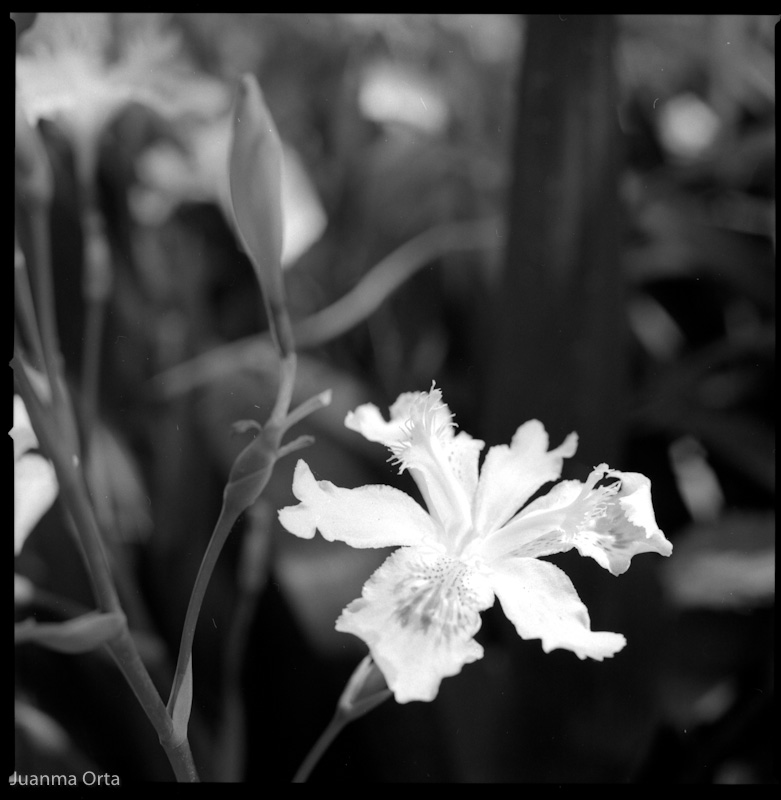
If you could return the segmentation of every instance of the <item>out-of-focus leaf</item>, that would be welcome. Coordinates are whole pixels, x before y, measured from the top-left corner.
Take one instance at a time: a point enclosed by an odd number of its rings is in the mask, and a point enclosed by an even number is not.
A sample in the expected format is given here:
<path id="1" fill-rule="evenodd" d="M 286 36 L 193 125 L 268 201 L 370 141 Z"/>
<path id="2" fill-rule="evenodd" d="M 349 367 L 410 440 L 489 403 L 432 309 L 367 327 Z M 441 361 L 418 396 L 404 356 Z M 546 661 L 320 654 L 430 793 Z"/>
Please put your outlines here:
<path id="1" fill-rule="evenodd" d="M 285 531 L 278 543 L 274 573 L 309 643 L 322 655 L 339 656 L 349 653 L 356 657 L 366 649 L 357 638 L 335 631 L 334 623 L 346 605 L 361 596 L 361 589 L 366 580 L 383 562 L 389 553 L 388 549 L 370 549 L 356 550 L 340 544 L 329 549 L 319 540 L 308 548 L 302 547 Z"/>
<path id="2" fill-rule="evenodd" d="M 50 715 L 24 697 L 16 697 L 14 705 L 15 737 L 14 766 L 18 775 L 28 776 L 33 774 L 56 775 L 82 775 L 89 771 L 98 772 L 98 767 L 78 749 L 69 731 Z"/>
<path id="3" fill-rule="evenodd" d="M 766 491 L 773 493 L 775 489 L 775 462 L 773 430 L 768 422 L 748 409 L 744 404 L 756 390 L 756 381 L 762 373 L 762 363 L 769 372 L 774 350 L 774 337 L 772 329 L 761 329 L 744 340 L 724 338 L 670 364 L 660 371 L 656 371 L 636 403 L 635 420 L 642 425 L 665 431 L 674 437 L 691 436 L 700 441 L 710 454 L 734 466 Z"/>
<path id="4" fill-rule="evenodd" d="M 707 454 L 699 443 L 691 437 L 681 437 L 670 446 L 670 457 L 679 493 L 693 520 L 702 522 L 714 520 L 720 515 L 724 501 L 723 494 L 717 477 L 707 460 Z"/>
<path id="5" fill-rule="evenodd" d="M 686 394 L 695 395 L 698 389 L 707 379 L 718 373 L 728 373 L 744 362 L 754 363 L 763 362 L 769 363 L 773 356 L 775 333 L 770 327 L 764 327 L 744 341 L 731 341 L 725 338 L 677 360 L 654 374 L 653 380 L 644 390 L 640 403 L 649 405 L 670 402 Z"/>
<path id="6" fill-rule="evenodd" d="M 773 605 L 775 590 L 775 517 L 773 513 L 750 513 L 732 512 L 713 522 L 694 526 L 683 532 L 676 545 L 675 558 L 662 565 L 662 573 L 669 595 L 678 606 L 684 608 L 703 608 L 727 611 L 749 609 Z"/>
<path id="7" fill-rule="evenodd" d="M 631 329 L 637 338 L 645 348 L 657 361 L 670 362 L 679 355 L 685 342 L 683 334 L 675 320 L 662 305 L 651 297 L 643 294 L 639 294 L 629 301 L 627 310 Z"/>
<path id="8" fill-rule="evenodd" d="M 206 381 L 198 403 L 198 423 L 203 435 L 218 463 L 227 470 L 248 440 L 242 436 L 227 436 L 235 421 L 254 417 L 265 420 L 273 404 L 278 380 L 278 361 L 268 341 L 265 347 L 256 348 L 254 363 L 238 359 L 232 369 L 222 372 L 218 379 Z M 345 428 L 344 422 L 347 412 L 368 400 L 372 393 L 371 387 L 362 380 L 319 359 L 306 355 L 299 355 L 293 407 L 325 389 L 331 389 L 333 393 L 332 403 L 309 417 L 305 424 L 292 431 L 288 439 L 297 432 L 322 433 L 335 440 L 353 446 L 364 453 L 372 450 L 362 438 Z"/>
<path id="9" fill-rule="evenodd" d="M 53 650 L 66 653 L 81 653 L 93 650 L 108 642 L 120 632 L 126 624 L 124 615 L 117 612 L 106 613 L 92 612 L 64 622 L 52 623 L 37 623 L 31 618 L 15 625 L 15 644 L 35 643 Z"/>
<path id="10" fill-rule="evenodd" d="M 14 577 L 14 603 L 15 607 L 21 607 L 31 603 L 35 595 L 35 585 L 27 578 L 15 572 Z"/>
<path id="11" fill-rule="evenodd" d="M 101 423 L 94 427 L 86 468 L 87 477 L 101 530 L 118 541 L 135 542 L 145 539 L 151 531 L 152 525 L 148 495 L 143 485 L 139 468 L 132 453 L 116 434 Z"/>
<path id="12" fill-rule="evenodd" d="M 628 273 L 632 280 L 640 282 L 681 277 L 707 277 L 728 289 L 738 291 L 762 309 L 772 312 L 775 302 L 773 256 L 769 241 L 740 235 L 717 227 L 710 223 L 701 204 L 690 198 L 680 195 L 663 197 L 648 203 L 639 213 L 636 225 L 647 239 L 643 244 L 628 249 L 625 256 Z"/>
<path id="13" fill-rule="evenodd" d="M 775 460 L 774 435 L 771 428 L 755 417 L 733 411 L 712 410 L 696 406 L 688 398 L 670 398 L 667 402 L 647 406 L 638 413 L 638 420 L 676 436 L 691 435 L 700 440 L 710 452 L 735 467 L 772 495 L 775 489 Z"/>

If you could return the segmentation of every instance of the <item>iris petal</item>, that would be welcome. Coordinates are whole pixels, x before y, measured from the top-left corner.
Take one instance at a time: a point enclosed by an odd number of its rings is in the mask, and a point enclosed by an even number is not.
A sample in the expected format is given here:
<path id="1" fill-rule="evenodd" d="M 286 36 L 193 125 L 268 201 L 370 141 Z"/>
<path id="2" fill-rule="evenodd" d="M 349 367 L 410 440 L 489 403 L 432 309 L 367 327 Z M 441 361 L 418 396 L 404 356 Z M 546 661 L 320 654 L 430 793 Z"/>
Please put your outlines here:
<path id="1" fill-rule="evenodd" d="M 567 575 L 555 565 L 534 559 L 508 559 L 496 568 L 490 579 L 493 588 L 499 598 L 506 616 L 513 622 L 519 635 L 526 639 L 540 638 L 545 652 L 561 648 L 570 650 L 582 659 L 589 658 L 600 660 L 612 656 L 626 645 L 626 639 L 618 633 L 592 631 L 588 612 Z"/>
<path id="2" fill-rule="evenodd" d="M 490 448 L 486 456 L 481 472 L 475 499 L 475 527 L 485 536 L 503 526 L 530 498 L 543 484 L 560 478 L 563 459 L 574 455 L 577 445 L 577 437 L 574 433 L 569 435 L 561 445 L 548 452 L 549 439 L 544 427 L 538 420 L 531 420 L 518 428 L 510 445 L 500 445 Z"/>
<path id="3" fill-rule="evenodd" d="M 353 634 L 365 641 L 397 701 L 403 703 L 415 700 L 430 701 L 436 696 L 442 679 L 459 673 L 463 665 L 482 658 L 483 649 L 473 638 L 481 625 L 480 612 L 493 604 L 493 594 L 485 578 L 461 562 L 422 548 L 402 548 L 391 555 L 366 583 L 361 597 L 349 604 L 337 621 L 336 630 Z"/>
<path id="4" fill-rule="evenodd" d="M 377 406 L 370 403 L 361 405 L 353 411 L 348 412 L 344 424 L 348 429 L 358 432 L 370 441 L 380 443 L 390 448 L 405 436 L 404 419 L 398 419 L 385 420 Z"/>
<path id="5" fill-rule="evenodd" d="M 317 481 L 306 463 L 300 459 L 296 466 L 293 483 L 293 493 L 301 502 L 297 505 L 284 508 L 279 511 L 280 522 L 290 532 L 302 538 L 312 538 L 317 530 L 329 541 L 339 540 L 357 548 L 376 548 L 400 545 L 419 545 L 426 541 L 437 539 L 437 529 L 433 521 L 423 508 L 404 492 L 388 486 L 366 486 L 353 489 L 340 488 L 327 481 Z"/>
<path id="6" fill-rule="evenodd" d="M 401 394 L 390 410 L 390 421 L 386 421 L 374 405 L 364 405 L 347 415 L 344 425 L 359 432 L 370 440 L 383 443 L 392 451 L 400 469 L 409 471 L 421 492 L 429 511 L 452 541 L 463 536 L 472 524 L 472 502 L 478 482 L 478 467 L 479 455 L 484 443 L 462 432 L 456 436 L 450 410 L 443 402 L 440 389 L 433 388 L 428 392 L 413 392 Z"/>

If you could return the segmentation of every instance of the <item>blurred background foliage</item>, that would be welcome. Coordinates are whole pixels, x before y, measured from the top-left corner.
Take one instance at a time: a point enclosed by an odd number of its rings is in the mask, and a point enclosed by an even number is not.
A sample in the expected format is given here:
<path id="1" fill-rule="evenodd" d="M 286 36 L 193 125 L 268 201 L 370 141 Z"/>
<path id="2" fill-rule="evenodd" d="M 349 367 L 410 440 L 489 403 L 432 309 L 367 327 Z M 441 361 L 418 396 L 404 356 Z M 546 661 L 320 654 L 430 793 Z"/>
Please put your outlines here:
<path id="1" fill-rule="evenodd" d="M 244 437 L 229 435 L 234 420 L 268 415 L 277 372 L 252 269 L 237 244 L 226 199 L 230 109 L 237 77 L 256 74 L 286 147 L 286 288 L 300 346 L 300 398 L 331 387 L 334 404 L 306 422 L 318 443 L 304 455 L 317 476 L 348 487 L 375 481 L 415 489 L 384 462 L 385 453 L 342 427 L 346 411 L 367 400 L 387 407 L 400 392 L 440 386 L 461 427 L 491 445 L 506 441 L 519 424 L 536 415 L 547 425 L 554 445 L 575 428 L 582 446 L 565 476 L 581 478 L 598 462 L 651 477 L 658 522 L 676 548 L 669 561 L 643 556 L 618 580 L 571 554 L 555 557 L 573 577 L 596 628 L 625 632 L 629 647 L 609 663 L 589 663 L 521 641 L 501 614 L 488 611 L 479 637 L 486 657 L 448 680 L 433 704 L 384 705 L 345 731 L 312 775 L 312 781 L 775 783 L 773 704 L 775 229 L 775 16 L 731 15 L 73 14 L 17 14 L 17 101 L 44 135 L 57 183 L 52 227 L 58 319 L 65 364 L 77 388 L 85 356 L 83 164 L 94 160 L 97 205 L 105 220 L 113 273 L 102 338 L 98 429 L 89 467 L 93 491 L 132 626 L 163 694 L 167 692 L 190 588 L 220 506 L 222 487 Z M 386 554 L 288 536 L 276 524 L 275 509 L 291 502 L 292 459 L 279 464 L 268 490 L 232 536 L 206 599 L 195 643 L 193 749 L 204 779 L 287 782 L 328 720 L 344 683 L 363 654 L 362 642 L 332 630 L 335 618 Z M 168 766 L 132 696 L 107 658 L 53 654 L 25 644 L 16 651 L 17 721 L 15 770 L 23 774 L 94 769 L 133 779 L 168 780 Z M 17 618 L 61 619 L 69 602 L 91 606 L 88 582 L 54 505 L 16 559 L 16 570 L 38 586 L 37 600 L 17 606 Z"/>

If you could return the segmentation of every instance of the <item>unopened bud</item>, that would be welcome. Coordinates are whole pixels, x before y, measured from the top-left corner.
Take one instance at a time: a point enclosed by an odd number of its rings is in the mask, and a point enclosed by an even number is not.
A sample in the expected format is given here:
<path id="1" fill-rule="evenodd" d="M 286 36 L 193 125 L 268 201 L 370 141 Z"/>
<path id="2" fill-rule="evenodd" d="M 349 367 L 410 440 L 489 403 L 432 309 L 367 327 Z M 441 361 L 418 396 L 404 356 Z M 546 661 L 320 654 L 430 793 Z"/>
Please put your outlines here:
<path id="1" fill-rule="evenodd" d="M 271 329 L 280 354 L 285 356 L 294 350 L 292 330 L 286 308 L 281 263 L 283 240 L 282 181 L 282 148 L 278 132 L 254 75 L 245 74 L 240 80 L 234 108 L 233 133 L 229 170 L 231 199 L 237 230 L 244 247 L 253 264 L 260 284 Z"/>

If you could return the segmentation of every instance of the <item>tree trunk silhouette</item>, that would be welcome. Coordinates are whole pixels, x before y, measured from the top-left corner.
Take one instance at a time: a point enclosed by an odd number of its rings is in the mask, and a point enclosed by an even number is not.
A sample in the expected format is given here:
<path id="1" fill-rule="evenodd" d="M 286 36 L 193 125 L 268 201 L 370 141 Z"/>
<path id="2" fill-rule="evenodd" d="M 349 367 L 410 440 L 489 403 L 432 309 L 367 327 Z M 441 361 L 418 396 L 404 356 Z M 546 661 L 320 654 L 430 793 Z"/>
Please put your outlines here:
<path id="1" fill-rule="evenodd" d="M 489 381 L 485 429 L 491 441 L 506 441 L 522 419 L 537 418 L 544 422 L 555 446 L 574 428 L 582 437 L 576 461 L 588 468 L 601 461 L 614 461 L 620 448 L 624 398 L 625 360 L 622 280 L 618 254 L 619 229 L 617 183 L 619 145 L 613 53 L 614 21 L 610 15 L 530 15 L 527 20 L 525 51 L 520 78 L 508 223 L 508 245 L 503 273 L 495 295 Z"/>
<path id="2" fill-rule="evenodd" d="M 624 430 L 627 372 L 624 289 L 619 255 L 620 219 L 617 187 L 620 162 L 616 75 L 613 60 L 616 21 L 609 15 L 529 15 L 526 22 L 512 158 L 513 171 L 508 216 L 508 247 L 502 274 L 493 289 L 489 337 L 484 344 L 486 374 L 482 432 L 489 445 L 507 442 L 521 422 L 535 417 L 545 424 L 554 448 L 574 429 L 581 437 L 577 454 L 565 464 L 564 477 L 583 479 L 601 461 L 620 469 Z M 510 658 L 503 667 L 506 688 L 495 711 L 493 780 L 523 782 L 624 782 L 630 779 L 649 746 L 654 727 L 654 654 L 663 631 L 641 612 L 658 601 L 658 591 L 648 564 L 636 559 L 628 576 L 617 579 L 574 551 L 551 558 L 567 572 L 590 613 L 593 629 L 622 632 L 630 644 L 613 658 L 600 663 L 560 650 L 545 655 L 537 641 L 522 641 L 497 609 L 492 610 L 483 635 L 497 634 Z"/>

